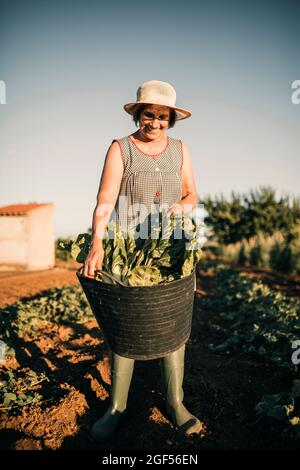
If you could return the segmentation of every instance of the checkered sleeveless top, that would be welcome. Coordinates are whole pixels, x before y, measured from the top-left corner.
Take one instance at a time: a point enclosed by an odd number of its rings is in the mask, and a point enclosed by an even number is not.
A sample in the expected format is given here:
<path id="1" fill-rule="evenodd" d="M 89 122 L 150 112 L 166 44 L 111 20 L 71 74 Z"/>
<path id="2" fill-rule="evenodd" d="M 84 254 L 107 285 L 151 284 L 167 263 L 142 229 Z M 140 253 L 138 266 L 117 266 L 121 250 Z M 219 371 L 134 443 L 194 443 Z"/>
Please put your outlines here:
<path id="1" fill-rule="evenodd" d="M 128 208 L 134 205 L 135 209 L 139 205 L 143 204 L 143 210 L 148 210 L 146 215 L 150 212 L 156 212 L 181 200 L 182 196 L 182 184 L 181 171 L 183 159 L 182 144 L 181 140 L 167 136 L 167 144 L 164 150 L 160 153 L 156 155 L 150 155 L 143 152 L 129 136 L 119 139 L 115 139 L 111 142 L 117 141 L 120 146 L 124 168 L 119 194 L 115 207 L 116 220 L 121 223 L 130 224 L 133 218 L 128 212 Z"/>

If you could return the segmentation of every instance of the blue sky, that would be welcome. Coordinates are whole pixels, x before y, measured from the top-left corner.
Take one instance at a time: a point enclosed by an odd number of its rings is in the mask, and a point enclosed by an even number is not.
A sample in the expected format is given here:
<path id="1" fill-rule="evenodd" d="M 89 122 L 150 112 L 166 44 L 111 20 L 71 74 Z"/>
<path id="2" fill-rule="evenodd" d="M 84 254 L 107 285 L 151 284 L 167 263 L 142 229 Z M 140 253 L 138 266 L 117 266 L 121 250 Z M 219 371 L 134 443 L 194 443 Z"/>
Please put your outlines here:
<path id="1" fill-rule="evenodd" d="M 243 192 L 269 184 L 281 194 L 286 192 L 299 196 L 300 105 L 291 103 L 291 83 L 300 78 L 300 2 L 259 2 L 187 1 L 179 3 L 153 0 L 149 2 L 106 2 L 91 0 L 15 1 L 0 1 L 0 79 L 6 83 L 6 105 L 0 105 L 0 205 L 33 202 L 53 202 L 55 207 L 55 236 L 76 235 L 90 226 L 105 155 L 112 140 L 133 133 L 136 128 L 129 115 L 122 110 L 124 104 L 135 100 L 137 87 L 144 81 L 155 79 L 171 82 L 177 92 L 177 105 L 192 111 L 192 117 L 175 125 L 168 133 L 171 137 L 182 138 L 190 151 L 199 196 L 223 194 L 228 197 L 232 191 Z"/>

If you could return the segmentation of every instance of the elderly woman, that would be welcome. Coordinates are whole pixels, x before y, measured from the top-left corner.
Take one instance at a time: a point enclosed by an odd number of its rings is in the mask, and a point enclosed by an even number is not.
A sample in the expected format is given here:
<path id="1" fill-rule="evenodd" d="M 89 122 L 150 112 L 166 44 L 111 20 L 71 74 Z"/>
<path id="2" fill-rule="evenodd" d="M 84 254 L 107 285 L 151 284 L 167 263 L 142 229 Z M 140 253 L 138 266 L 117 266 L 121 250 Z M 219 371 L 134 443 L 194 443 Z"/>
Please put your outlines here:
<path id="1" fill-rule="evenodd" d="M 190 117 L 191 112 L 175 106 L 176 92 L 172 85 L 161 81 L 154 80 L 143 83 L 137 90 L 137 100 L 124 106 L 125 111 L 133 116 L 134 123 L 140 128 L 131 135 L 113 141 L 107 152 L 97 197 L 97 204 L 93 214 L 93 231 L 91 248 L 84 264 L 83 276 L 94 277 L 96 269 L 101 269 L 103 257 L 102 240 L 107 223 L 114 210 L 120 222 L 132 220 L 129 215 L 130 207 L 136 204 L 143 205 L 149 214 L 153 207 L 169 207 L 169 212 L 182 213 L 189 212 L 198 202 L 190 155 L 182 140 L 168 137 L 167 129 L 174 127 L 176 121 Z M 175 426 L 186 434 L 199 433 L 203 424 L 186 409 L 183 403 L 183 388 L 185 344 L 177 350 L 160 359 L 160 364 L 166 401 L 166 408 Z M 92 427 L 91 434 L 96 440 L 100 441 L 113 435 L 125 414 L 129 389 L 134 367 L 134 359 L 124 357 L 112 352 L 111 363 L 111 396 L 110 405 L 104 415 Z M 119 207 L 121 200 L 126 202 L 127 213 Z"/>

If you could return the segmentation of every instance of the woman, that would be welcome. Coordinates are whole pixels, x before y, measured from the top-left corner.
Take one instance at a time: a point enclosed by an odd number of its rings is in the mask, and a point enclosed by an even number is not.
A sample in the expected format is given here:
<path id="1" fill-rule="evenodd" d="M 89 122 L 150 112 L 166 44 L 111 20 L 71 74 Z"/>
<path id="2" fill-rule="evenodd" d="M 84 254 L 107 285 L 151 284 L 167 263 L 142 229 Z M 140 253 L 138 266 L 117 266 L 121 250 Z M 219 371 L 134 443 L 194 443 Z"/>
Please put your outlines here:
<path id="1" fill-rule="evenodd" d="M 196 205 L 198 200 L 190 155 L 182 140 L 168 137 L 166 131 L 174 126 L 176 121 L 190 117 L 191 112 L 175 106 L 176 92 L 172 85 L 161 81 L 154 80 L 143 83 L 137 90 L 137 100 L 124 106 L 125 111 L 133 116 L 133 120 L 139 129 L 129 136 L 113 141 L 107 153 L 97 197 L 97 204 L 93 214 L 93 231 L 91 248 L 84 264 L 83 275 L 94 278 L 95 270 L 102 267 L 103 253 L 102 240 L 107 223 L 113 212 L 121 223 L 131 223 L 134 218 L 134 211 L 130 213 L 130 208 L 137 204 L 149 213 L 155 208 L 168 207 L 170 212 L 179 213 L 187 213 Z M 160 364 L 166 400 L 167 410 L 175 426 L 187 434 L 199 433 L 203 424 L 186 409 L 183 403 L 183 392 L 182 385 L 184 373 L 184 364 L 185 344 L 176 351 L 160 359 Z M 125 414 L 129 389 L 134 367 L 134 359 L 124 357 L 112 352 L 111 369 L 111 403 L 104 416 L 93 425 L 91 433 L 96 440 L 100 441 L 113 435 Z M 119 201 L 125 202 L 122 209 Z"/>

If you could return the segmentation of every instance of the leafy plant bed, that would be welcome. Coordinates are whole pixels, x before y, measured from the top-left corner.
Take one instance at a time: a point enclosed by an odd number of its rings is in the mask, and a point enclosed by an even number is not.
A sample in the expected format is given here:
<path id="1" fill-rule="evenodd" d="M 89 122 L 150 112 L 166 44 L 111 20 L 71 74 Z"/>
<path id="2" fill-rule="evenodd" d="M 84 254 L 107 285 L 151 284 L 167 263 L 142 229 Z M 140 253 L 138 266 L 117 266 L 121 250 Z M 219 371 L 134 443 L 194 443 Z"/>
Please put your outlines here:
<path id="1" fill-rule="evenodd" d="M 221 264 L 217 265 L 210 264 L 209 273 L 213 274 L 210 278 L 212 295 L 200 299 L 201 308 L 210 310 L 218 313 L 219 320 L 209 321 L 210 327 L 217 330 L 224 341 L 208 345 L 212 351 L 219 354 L 232 355 L 246 353 L 259 357 L 266 365 L 271 364 L 288 371 L 289 379 L 286 389 L 262 396 L 255 409 L 258 414 L 263 414 L 279 420 L 285 420 L 295 431 L 300 438 L 300 383 L 299 364 L 292 361 L 293 345 L 300 337 L 300 300 L 287 297 L 280 292 L 272 290 L 259 280 L 249 279 L 246 273 L 239 273 L 227 266 Z"/>

